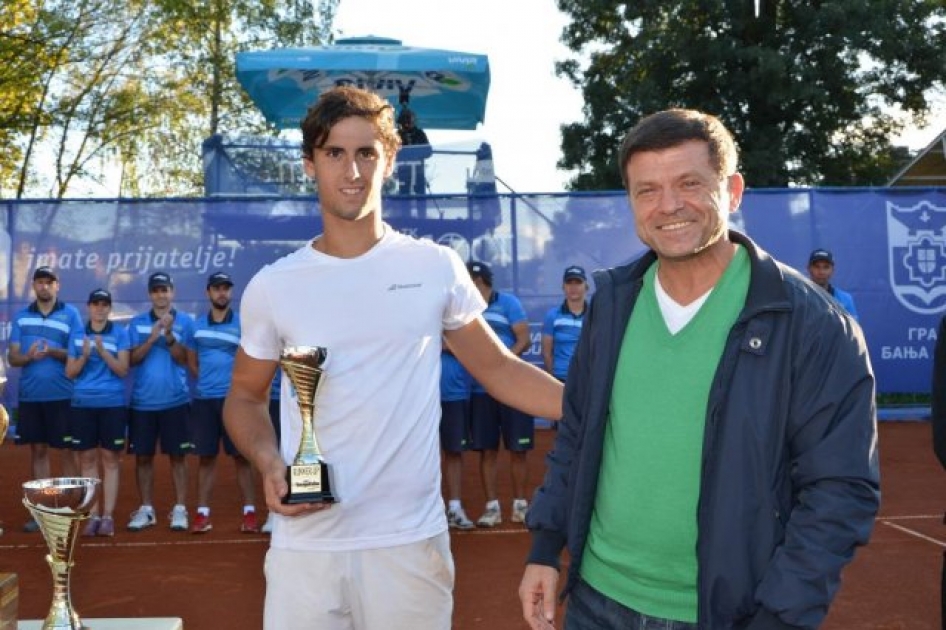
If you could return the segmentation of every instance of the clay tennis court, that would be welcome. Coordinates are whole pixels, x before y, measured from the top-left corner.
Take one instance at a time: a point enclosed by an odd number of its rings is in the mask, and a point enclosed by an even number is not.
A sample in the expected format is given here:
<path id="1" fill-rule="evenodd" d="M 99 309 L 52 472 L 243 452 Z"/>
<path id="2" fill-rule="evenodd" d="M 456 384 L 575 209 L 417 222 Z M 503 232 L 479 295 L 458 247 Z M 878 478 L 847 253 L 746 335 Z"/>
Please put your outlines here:
<path id="1" fill-rule="evenodd" d="M 258 630 L 262 625 L 263 578 L 262 564 L 267 545 L 266 536 L 241 534 L 238 530 L 240 505 L 231 462 L 221 458 L 213 510 L 214 531 L 205 535 L 171 532 L 163 518 L 157 527 L 136 534 L 123 530 L 129 513 L 137 506 L 132 457 L 125 457 L 117 518 L 118 532 L 113 539 L 78 539 L 71 589 L 73 604 L 82 617 L 181 617 L 186 630 Z M 940 630 L 939 583 L 946 538 L 943 511 L 946 507 L 946 475 L 931 453 L 929 424 L 918 422 L 886 422 L 880 428 L 883 500 L 879 519 L 870 545 L 862 549 L 844 574 L 843 585 L 824 627 L 828 630 Z M 453 533 L 452 542 L 457 570 L 454 628 L 499 630 L 523 628 L 516 591 L 529 541 L 524 528 L 505 523 L 498 529 Z M 43 558 L 47 550 L 40 534 L 27 534 L 19 531 L 28 514 L 20 502 L 19 485 L 28 473 L 28 449 L 7 443 L 0 447 L 0 516 L 7 532 L 0 538 L 0 571 L 19 574 L 19 619 L 45 618 L 51 599 L 51 575 Z M 464 489 L 468 511 L 476 518 L 481 499 L 475 455 L 467 455 Z M 161 517 L 171 504 L 170 478 L 165 459 L 156 466 L 156 506 Z M 538 450 L 531 460 L 533 481 L 539 483 L 543 467 L 542 455 L 550 448 L 555 432 L 541 429 L 538 433 Z M 508 501 L 508 476 L 502 468 L 504 506 Z"/>

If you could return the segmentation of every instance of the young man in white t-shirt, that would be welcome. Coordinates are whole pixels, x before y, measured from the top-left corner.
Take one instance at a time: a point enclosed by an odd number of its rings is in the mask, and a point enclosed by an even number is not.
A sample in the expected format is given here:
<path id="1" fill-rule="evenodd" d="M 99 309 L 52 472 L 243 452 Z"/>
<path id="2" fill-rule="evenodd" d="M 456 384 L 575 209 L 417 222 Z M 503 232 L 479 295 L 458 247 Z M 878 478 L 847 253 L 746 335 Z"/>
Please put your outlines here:
<path id="1" fill-rule="evenodd" d="M 238 448 L 261 471 L 268 508 L 277 514 L 266 564 L 265 629 L 363 628 L 446 629 L 451 625 L 454 571 L 440 486 L 439 425 L 439 365 L 442 333 L 463 365 L 497 398 L 534 416 L 558 418 L 561 414 L 561 386 L 554 378 L 510 354 L 481 317 L 484 303 L 457 254 L 448 248 L 399 234 L 381 220 L 382 182 L 391 174 L 399 143 L 391 105 L 371 92 L 347 87 L 326 91 L 302 122 L 304 172 L 317 183 L 324 231 L 303 248 L 262 269 L 247 286 L 241 304 L 243 332 L 224 413 L 226 427 Z M 314 414 L 318 445 L 330 467 L 334 503 L 281 504 L 287 491 L 286 468 L 298 449 L 301 430 L 299 407 L 288 378 L 283 383 L 282 444 L 278 446 L 268 414 L 269 389 L 282 349 L 293 346 L 319 346 L 328 349 Z"/>

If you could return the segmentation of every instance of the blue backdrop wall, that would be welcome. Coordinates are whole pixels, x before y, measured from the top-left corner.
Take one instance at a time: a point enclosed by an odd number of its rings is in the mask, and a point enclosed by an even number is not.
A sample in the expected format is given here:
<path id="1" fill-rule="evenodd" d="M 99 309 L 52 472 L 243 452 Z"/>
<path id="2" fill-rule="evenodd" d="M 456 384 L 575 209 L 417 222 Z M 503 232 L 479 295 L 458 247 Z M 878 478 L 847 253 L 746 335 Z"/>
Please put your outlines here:
<path id="1" fill-rule="evenodd" d="M 84 309 L 89 291 L 102 286 L 114 293 L 114 316 L 121 320 L 149 307 L 145 280 L 153 271 L 167 271 L 175 278 L 177 307 L 195 314 L 206 309 L 205 280 L 212 271 L 224 269 L 235 277 L 237 301 L 246 282 L 263 265 L 301 246 L 322 229 L 316 200 L 311 197 L 218 197 L 203 199 L 3 202 L 0 223 L 0 347 L 5 352 L 11 315 L 32 300 L 30 276 L 37 265 L 50 264 L 61 272 L 61 298 Z M 812 248 L 832 249 L 836 260 L 835 284 L 854 294 L 881 392 L 927 393 L 936 326 L 946 310 L 946 189 L 804 189 L 750 190 L 731 223 L 781 260 L 803 272 Z M 453 247 L 465 260 L 479 259 L 493 265 L 497 289 L 513 291 L 522 299 L 532 323 L 534 344 L 526 358 L 539 362 L 539 330 L 544 312 L 561 300 L 561 273 L 567 265 L 578 264 L 592 270 L 626 262 L 642 254 L 625 197 L 619 193 L 543 195 L 436 195 L 419 198 L 390 197 L 385 202 L 385 218 L 395 229 Z M 6 399 L 15 406 L 16 371 L 12 371 Z"/>

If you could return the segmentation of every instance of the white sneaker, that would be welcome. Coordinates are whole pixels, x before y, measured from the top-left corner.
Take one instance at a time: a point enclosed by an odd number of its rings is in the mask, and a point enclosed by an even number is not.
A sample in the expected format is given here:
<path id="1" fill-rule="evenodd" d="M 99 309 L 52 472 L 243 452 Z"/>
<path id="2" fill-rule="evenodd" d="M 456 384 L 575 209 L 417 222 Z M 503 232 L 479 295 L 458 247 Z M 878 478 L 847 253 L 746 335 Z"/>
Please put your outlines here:
<path id="1" fill-rule="evenodd" d="M 185 506 L 181 505 L 175 505 L 172 510 L 169 516 L 170 520 L 170 529 L 176 531 L 186 531 L 188 528 L 188 515 Z"/>
<path id="2" fill-rule="evenodd" d="M 156 517 L 153 508 L 147 508 L 143 506 L 132 513 L 132 517 L 126 528 L 132 531 L 139 531 L 152 526 L 156 525 Z"/>
<path id="3" fill-rule="evenodd" d="M 265 534 L 271 534 L 273 529 L 273 523 L 275 519 L 271 513 L 270 513 L 261 528 L 260 531 Z"/>
<path id="4" fill-rule="evenodd" d="M 498 507 L 489 508 L 481 515 L 476 524 L 479 527 L 490 528 L 495 527 L 502 522 L 501 513 Z"/>
<path id="5" fill-rule="evenodd" d="M 475 524 L 467 516 L 463 508 L 461 506 L 455 510 L 448 510 L 447 514 L 448 524 L 451 529 L 469 530 L 474 528 Z"/>
<path id="6" fill-rule="evenodd" d="M 525 500 L 514 500 L 512 510 L 511 521 L 515 523 L 524 523 L 528 509 L 528 502 Z"/>

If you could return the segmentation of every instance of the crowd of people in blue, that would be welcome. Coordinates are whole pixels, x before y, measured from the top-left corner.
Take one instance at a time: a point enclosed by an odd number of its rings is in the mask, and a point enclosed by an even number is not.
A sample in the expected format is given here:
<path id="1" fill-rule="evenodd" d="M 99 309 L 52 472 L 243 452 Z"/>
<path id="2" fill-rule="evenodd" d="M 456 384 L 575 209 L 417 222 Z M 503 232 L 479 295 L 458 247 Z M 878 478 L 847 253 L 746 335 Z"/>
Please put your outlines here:
<path id="1" fill-rule="evenodd" d="M 16 441 L 31 448 L 30 478 L 48 478 L 53 472 L 50 449 L 59 455 L 62 475 L 101 478 L 102 488 L 82 535 L 114 537 L 122 453 L 133 455 L 140 505 L 133 510 L 125 528 L 135 533 L 158 524 L 154 503 L 154 458 L 158 452 L 169 457 L 175 500 L 168 514 L 170 530 L 204 533 L 213 529 L 210 513 L 219 452 L 232 457 L 244 506 L 239 528 L 245 533 L 271 532 L 272 522 L 259 523 L 256 513 L 256 483 L 250 463 L 242 457 L 223 427 L 223 408 L 241 335 L 240 315 L 231 307 L 233 283 L 229 275 L 218 270 L 207 278 L 208 311 L 195 318 L 174 308 L 174 281 L 168 273 L 156 272 L 147 279 L 152 308 L 133 317 L 126 326 L 111 320 L 112 295 L 102 287 L 89 293 L 85 321 L 75 307 L 58 299 L 60 280 L 57 270 L 42 266 L 33 273 L 34 301 L 13 318 L 9 348 L 9 365 L 21 368 Z M 509 453 L 513 492 L 508 511 L 510 522 L 524 523 L 529 495 L 526 454 L 534 447 L 535 419 L 493 398 L 470 375 L 445 344 L 441 355 L 441 440 L 449 526 L 456 529 L 491 528 L 502 523 L 497 481 L 499 440 Z M 542 327 L 544 369 L 563 382 L 580 333 L 588 288 L 586 272 L 573 265 L 563 272 L 563 303 L 548 311 Z M 472 262 L 466 267 L 487 305 L 483 318 L 512 353 L 519 357 L 530 345 L 529 325 L 523 306 L 515 294 L 493 290 L 493 272 L 487 263 Z M 468 518 L 461 501 L 462 457 L 465 451 L 478 451 L 485 505 L 476 523 Z M 188 511 L 188 455 L 197 456 L 196 509 Z M 270 390 L 270 418 L 279 434 L 280 371 Z M 23 530 L 38 532 L 38 524 L 29 519 Z"/>
<path id="2" fill-rule="evenodd" d="M 234 460 L 244 505 L 239 527 L 244 532 L 268 531 L 271 525 L 260 525 L 256 515 L 256 482 L 248 462 L 239 454 L 224 430 L 222 412 L 240 336 L 240 317 L 231 307 L 233 282 L 227 273 L 218 271 L 207 278 L 208 311 L 196 318 L 174 308 L 174 281 L 168 273 L 156 272 L 147 279 L 151 308 L 133 317 L 127 325 L 111 321 L 112 295 L 100 287 L 90 291 L 85 322 L 77 308 L 58 299 L 60 279 L 57 270 L 40 266 L 33 274 L 34 301 L 13 317 L 8 352 L 10 366 L 21 369 L 15 440 L 30 449 L 30 478 L 47 478 L 53 473 L 52 453 L 59 453 L 61 475 L 101 478 L 102 491 L 83 530 L 83 536 L 114 536 L 122 453 L 135 457 L 135 479 L 140 503 L 125 526 L 132 532 L 157 525 L 154 495 L 154 459 L 158 451 L 169 458 L 175 499 L 167 514 L 171 530 L 205 533 L 212 529 L 210 514 L 217 456 L 221 449 Z M 188 455 L 197 455 L 197 501 L 193 516 L 188 509 Z M 272 386 L 273 422 L 278 423 L 278 377 Z M 29 532 L 38 531 L 38 524 L 30 519 L 23 528 Z"/>
<path id="3" fill-rule="evenodd" d="M 302 122 L 303 171 L 317 186 L 324 231 L 299 249 L 258 271 L 242 293 L 241 318 L 229 307 L 233 281 L 220 271 L 207 278 L 208 313 L 196 319 L 173 308 L 173 279 L 159 271 L 148 278 L 151 309 L 134 317 L 126 330 L 107 321 L 111 297 L 104 288 L 90 292 L 88 323 L 57 297 L 59 279 L 54 269 L 39 268 L 32 279 L 36 300 L 14 317 L 9 364 L 22 370 L 17 441 L 31 446 L 31 476 L 51 476 L 50 449 L 62 452 L 62 474 L 101 475 L 106 489 L 85 534 L 114 535 L 115 454 L 133 453 L 140 503 L 126 527 L 135 531 L 156 525 L 153 460 L 158 450 L 170 458 L 176 497 L 168 513 L 172 530 L 209 531 L 214 469 L 220 445 L 235 459 L 243 497 L 242 531 L 258 530 L 251 467 L 259 474 L 272 534 L 266 562 L 265 630 L 358 629 L 444 630 L 451 627 L 455 573 L 448 529 L 492 528 L 508 519 L 526 525 L 532 538 L 518 593 L 523 621 L 534 630 L 553 630 L 560 601 L 566 630 L 639 627 L 673 630 L 783 630 L 820 627 L 838 589 L 842 570 L 869 538 L 880 501 L 874 375 L 852 301 L 829 283 L 835 260 L 826 249 L 811 253 L 807 279 L 728 224 L 745 191 L 734 138 L 718 118 L 696 110 L 670 109 L 643 117 L 626 135 L 616 155 L 638 235 L 649 251 L 625 265 L 595 272 L 593 296 L 585 269 L 569 265 L 562 273 L 562 302 L 547 313 L 542 327 L 542 370 L 519 357 L 530 343 L 525 312 L 515 295 L 495 289 L 489 264 L 462 261 L 454 250 L 398 233 L 382 220 L 382 194 L 401 145 L 392 105 L 371 91 L 339 86 L 323 93 Z M 281 350 L 299 345 L 328 348 L 316 430 L 332 467 L 335 502 L 287 502 L 286 467 L 302 429 L 295 391 L 283 381 L 278 413 L 272 411 Z M 526 477 L 537 417 L 551 420 L 555 431 L 542 482 L 535 489 Z M 461 497 L 463 456 L 478 451 L 484 506 L 473 521 Z M 188 511 L 186 455 L 199 455 L 197 509 Z M 509 453 L 512 497 L 498 497 L 499 444 Z M 130 370 L 133 389 L 127 413 L 118 388 Z"/>
<path id="4" fill-rule="evenodd" d="M 525 523 L 530 491 L 527 456 L 534 446 L 536 422 L 534 418 L 495 399 L 469 375 L 445 343 L 441 357 L 441 400 L 442 414 L 440 432 L 446 482 L 448 526 L 455 529 L 492 528 L 502 524 L 502 510 L 498 494 L 498 463 L 500 439 L 509 456 L 513 497 L 509 505 L 509 520 L 514 523 Z M 585 297 L 589 288 L 585 271 L 580 266 L 570 266 L 563 273 L 564 302 L 548 311 L 543 320 L 542 333 L 543 368 L 563 383 L 576 345 L 587 306 Z M 492 269 L 486 263 L 474 261 L 466 265 L 474 284 L 487 304 L 482 317 L 512 354 L 520 357 L 530 344 L 529 323 L 520 300 L 513 293 L 494 290 Z M 486 505 L 475 523 L 468 517 L 461 501 L 462 453 L 466 450 L 478 452 L 480 474 Z"/>

